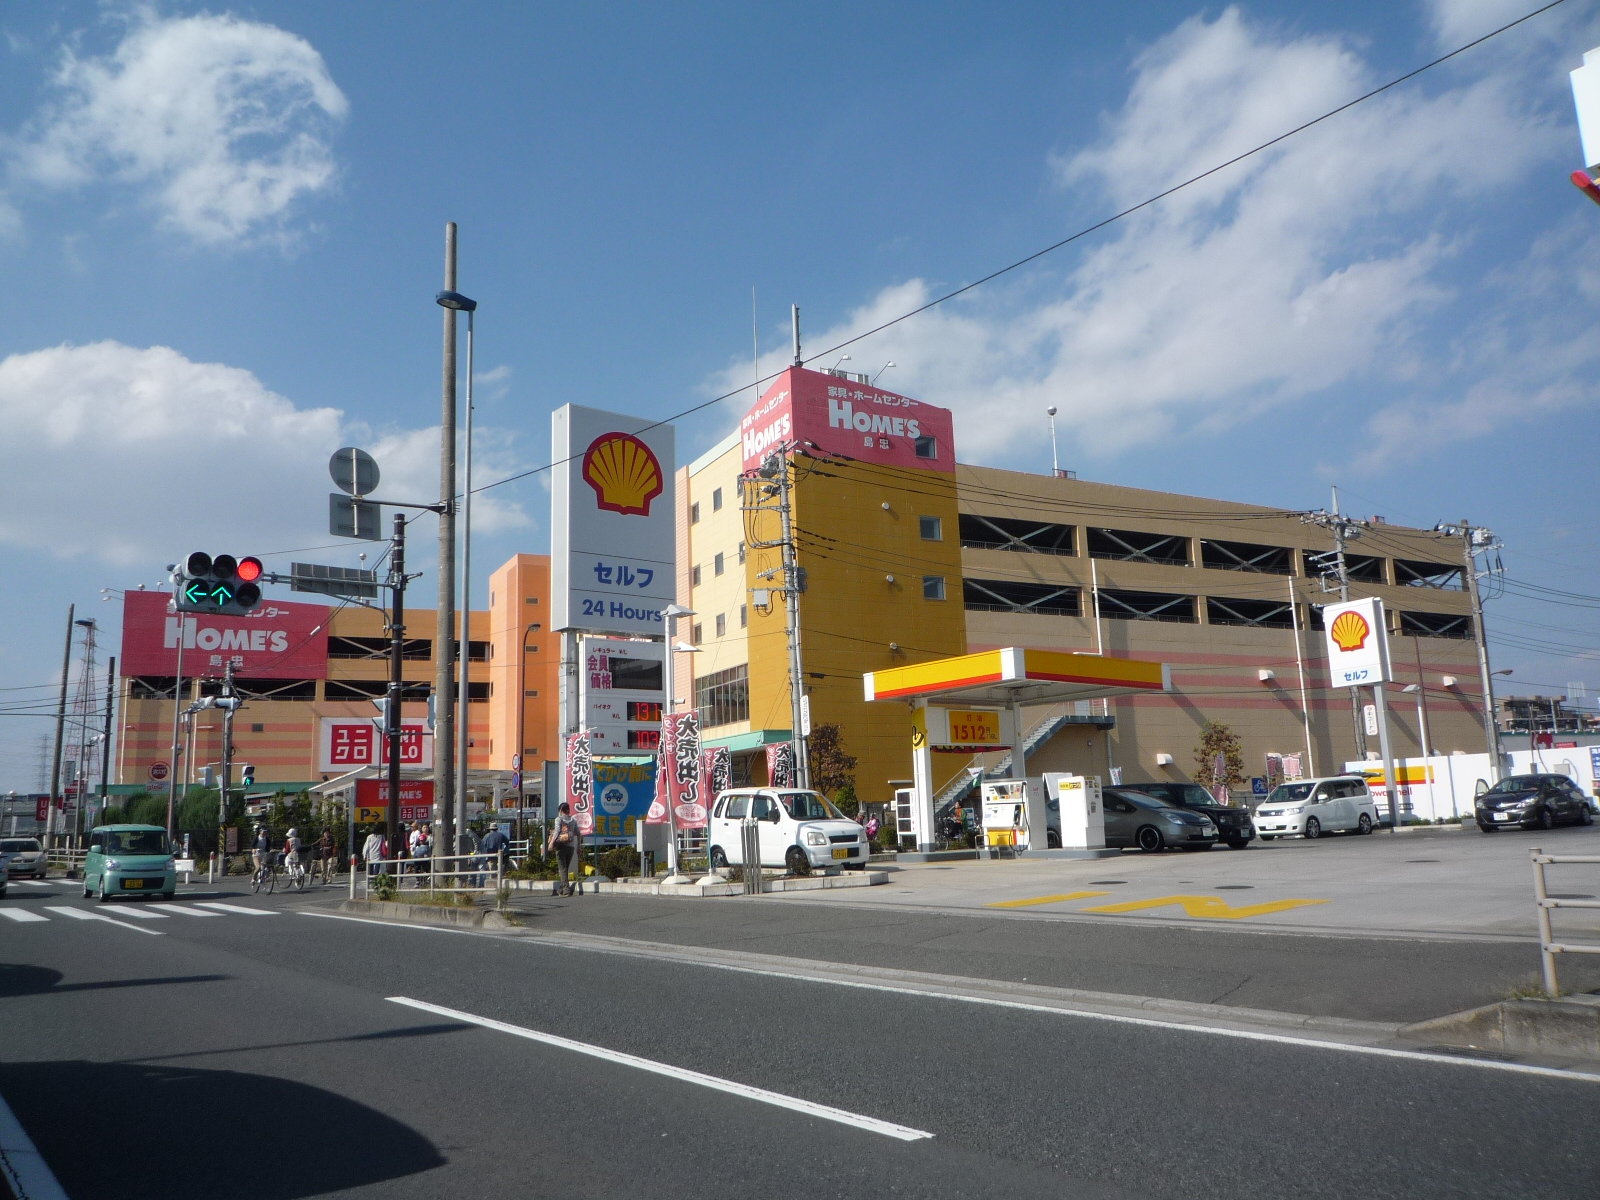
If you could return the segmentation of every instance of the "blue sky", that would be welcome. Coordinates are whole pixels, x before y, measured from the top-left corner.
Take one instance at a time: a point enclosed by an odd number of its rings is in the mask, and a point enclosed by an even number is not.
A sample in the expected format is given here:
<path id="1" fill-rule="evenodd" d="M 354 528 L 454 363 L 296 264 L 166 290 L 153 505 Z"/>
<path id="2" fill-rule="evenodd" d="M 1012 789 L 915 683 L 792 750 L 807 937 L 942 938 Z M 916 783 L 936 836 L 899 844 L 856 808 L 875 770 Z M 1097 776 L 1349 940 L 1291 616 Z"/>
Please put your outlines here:
<path id="1" fill-rule="evenodd" d="M 664 417 L 750 381 L 751 288 L 756 289 L 764 369 L 786 356 L 788 303 L 802 304 L 808 353 L 822 349 L 1252 146 L 1535 7 L 1533 0 L 1430 0 L 1412 4 L 1072 5 L 465 6 L 261 3 L 233 8 L 35 2 L 0 12 L 0 468 L 1 687 L 23 688 L 52 679 L 69 601 L 116 627 L 100 589 L 158 583 L 165 563 L 194 546 L 259 553 L 325 545 L 326 451 L 352 440 L 377 452 L 397 493 L 436 494 L 442 225 L 461 223 L 461 289 L 479 299 L 480 480 L 544 464 L 551 407 L 570 401 Z M 895 362 L 884 384 L 956 410 L 963 459 L 1048 470 L 1043 407 L 1062 408 L 1063 458 L 1086 478 L 1293 507 L 1321 507 L 1336 482 L 1354 511 L 1422 525 L 1468 517 L 1501 533 L 1510 576 L 1586 595 L 1600 592 L 1594 554 L 1596 306 L 1600 215 L 1565 179 L 1581 161 L 1566 74 L 1600 38 L 1594 5 L 1575 0 L 1415 81 L 1016 274 L 850 349 L 857 370 Z M 1507 597 L 1493 606 L 1496 665 L 1514 667 L 1515 691 L 1580 679 L 1600 689 L 1600 631 L 1591 611 Z M 476 587 L 508 553 L 546 548 L 547 497 L 537 477 L 479 498 Z M 40 720 L 0 717 L 0 788 L 34 788 Z M 736 400 L 679 426 L 684 458 L 713 443 L 738 416 Z M 272 559 L 353 562 L 354 548 L 309 551 Z"/>

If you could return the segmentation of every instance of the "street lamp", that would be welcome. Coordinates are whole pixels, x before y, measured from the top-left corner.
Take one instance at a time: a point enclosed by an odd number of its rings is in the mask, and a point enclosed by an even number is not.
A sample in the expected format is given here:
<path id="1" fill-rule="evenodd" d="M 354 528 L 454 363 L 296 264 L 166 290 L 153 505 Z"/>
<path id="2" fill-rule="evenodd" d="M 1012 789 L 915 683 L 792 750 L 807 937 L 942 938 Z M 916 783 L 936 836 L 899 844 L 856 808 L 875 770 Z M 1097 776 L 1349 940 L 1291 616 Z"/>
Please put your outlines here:
<path id="1" fill-rule="evenodd" d="M 673 602 L 662 611 L 664 634 L 664 677 L 665 703 L 663 711 L 662 736 L 665 740 L 675 708 L 674 656 L 678 649 L 673 640 L 678 617 L 694 616 L 696 611 Z M 678 852 L 676 819 L 669 785 L 666 790 L 669 830 L 669 876 L 666 883 L 685 883 L 691 880 L 680 874 Z"/>
<path id="2" fill-rule="evenodd" d="M 872 377 L 872 385 L 875 386 L 877 380 L 887 369 L 895 368 L 897 364 L 892 360 L 885 363 L 883 367 Z"/>
<path id="3" fill-rule="evenodd" d="M 519 678 L 518 737 L 516 757 L 519 776 L 517 823 L 519 835 L 523 832 L 522 812 L 524 807 L 523 801 L 528 765 L 525 761 L 526 749 L 525 721 L 526 713 L 526 679 L 527 641 L 528 635 L 541 629 L 541 623 L 536 622 L 528 625 L 522 635 L 522 648 Z M 541 812 L 546 801 L 541 786 Z"/>
<path id="4" fill-rule="evenodd" d="M 1055 418 L 1059 409 L 1053 405 L 1046 409 L 1049 420 L 1052 448 L 1053 476 L 1059 477 L 1060 472 L 1057 445 Z"/>
<path id="5" fill-rule="evenodd" d="M 470 571 L 473 428 L 474 321 L 477 302 L 455 291 L 440 291 L 435 300 L 443 308 L 467 313 L 467 380 L 465 430 L 465 456 L 462 510 L 462 530 L 460 626 L 461 630 L 457 693 L 457 712 L 459 716 L 456 732 L 459 760 L 454 827 L 445 831 L 452 855 L 459 854 L 467 801 L 470 737 L 469 677 L 470 669 Z M 451 631 L 441 632 L 447 637 Z"/>

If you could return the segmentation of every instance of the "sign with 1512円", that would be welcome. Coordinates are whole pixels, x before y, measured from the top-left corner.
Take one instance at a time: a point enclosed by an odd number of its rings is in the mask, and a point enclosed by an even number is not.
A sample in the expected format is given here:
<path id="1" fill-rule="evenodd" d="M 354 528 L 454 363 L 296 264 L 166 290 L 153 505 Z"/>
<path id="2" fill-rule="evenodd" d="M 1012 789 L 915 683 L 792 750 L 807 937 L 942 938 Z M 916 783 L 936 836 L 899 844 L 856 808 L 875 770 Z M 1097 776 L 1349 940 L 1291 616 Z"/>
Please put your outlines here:
<path id="1" fill-rule="evenodd" d="M 1337 687 L 1373 686 L 1390 680 L 1391 676 L 1383 602 L 1375 597 L 1323 607 L 1325 639 L 1329 663 L 1331 685 Z"/>
<path id="2" fill-rule="evenodd" d="M 925 709 L 925 730 L 930 749 L 942 752 L 968 752 L 981 749 L 1002 749 L 1011 747 L 1014 733 L 1011 715 L 1008 711 L 949 709 L 930 706 Z"/>

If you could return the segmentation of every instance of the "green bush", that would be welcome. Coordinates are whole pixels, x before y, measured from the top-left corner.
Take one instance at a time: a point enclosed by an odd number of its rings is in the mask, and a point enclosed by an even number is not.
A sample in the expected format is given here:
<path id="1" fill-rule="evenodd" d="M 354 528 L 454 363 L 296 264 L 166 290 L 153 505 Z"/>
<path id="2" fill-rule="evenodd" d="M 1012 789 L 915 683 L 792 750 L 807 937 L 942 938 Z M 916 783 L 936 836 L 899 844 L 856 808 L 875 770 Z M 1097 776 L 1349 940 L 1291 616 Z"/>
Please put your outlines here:
<path id="1" fill-rule="evenodd" d="M 599 858 L 599 873 L 613 879 L 639 875 L 642 867 L 641 856 L 635 847 L 625 845 L 613 847 L 603 852 Z"/>
<path id="2" fill-rule="evenodd" d="M 373 877 L 370 888 L 370 893 L 373 898 L 380 901 L 393 901 L 396 891 L 396 881 L 393 875 L 385 873 Z"/>
<path id="3" fill-rule="evenodd" d="M 854 820 L 858 818 L 860 811 L 860 803 L 852 784 L 846 784 L 840 787 L 833 798 L 833 803 L 847 817 Z"/>

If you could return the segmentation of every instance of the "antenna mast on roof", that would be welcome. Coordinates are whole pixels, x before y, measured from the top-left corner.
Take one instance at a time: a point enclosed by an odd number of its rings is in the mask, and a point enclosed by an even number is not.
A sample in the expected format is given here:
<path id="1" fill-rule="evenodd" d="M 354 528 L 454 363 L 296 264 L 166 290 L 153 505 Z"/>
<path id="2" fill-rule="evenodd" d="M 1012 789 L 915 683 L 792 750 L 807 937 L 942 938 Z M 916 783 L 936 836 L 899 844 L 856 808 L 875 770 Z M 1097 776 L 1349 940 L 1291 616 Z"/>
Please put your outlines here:
<path id="1" fill-rule="evenodd" d="M 792 304 L 792 311 L 793 337 L 794 349 L 793 366 L 798 367 L 804 366 L 801 351 L 800 318 L 800 311 L 797 304 Z"/>

